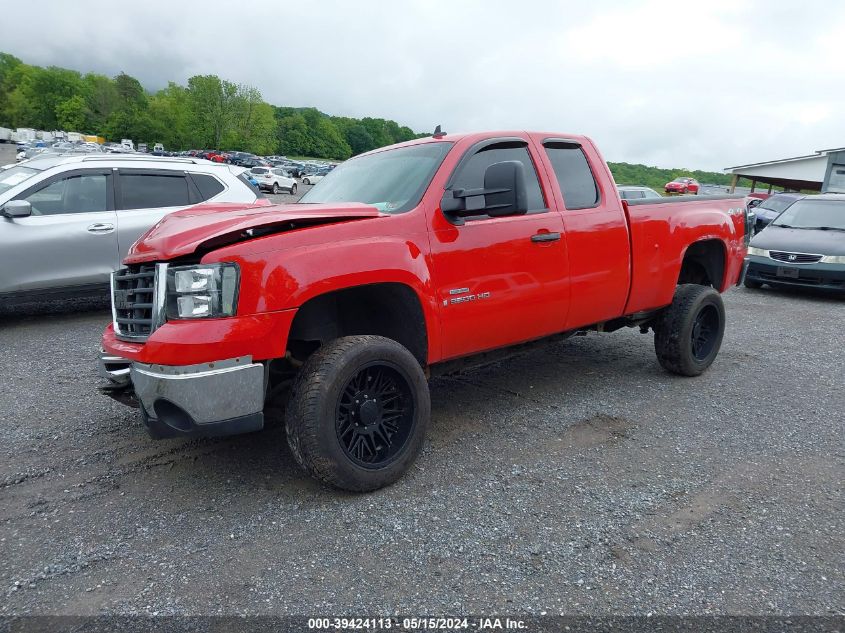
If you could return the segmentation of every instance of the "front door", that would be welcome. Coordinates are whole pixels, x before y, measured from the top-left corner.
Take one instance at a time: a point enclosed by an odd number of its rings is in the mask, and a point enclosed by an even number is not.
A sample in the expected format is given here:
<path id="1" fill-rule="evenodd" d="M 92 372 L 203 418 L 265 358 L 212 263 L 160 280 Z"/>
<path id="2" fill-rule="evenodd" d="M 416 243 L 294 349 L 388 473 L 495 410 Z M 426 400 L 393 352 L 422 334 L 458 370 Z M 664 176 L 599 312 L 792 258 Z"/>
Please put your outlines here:
<path id="1" fill-rule="evenodd" d="M 441 315 L 444 360 L 537 338 L 564 330 L 568 304 L 568 270 L 562 219 L 558 212 L 546 202 L 552 196 L 542 191 L 534 164 L 524 141 L 510 139 L 469 150 L 472 154 L 461 160 L 449 182 L 449 190 L 482 188 L 485 170 L 489 165 L 504 161 L 520 160 L 525 167 L 528 214 L 502 217 L 476 216 L 457 224 L 450 220 L 438 209 L 433 217 L 432 250 L 434 279 Z"/>
<path id="2" fill-rule="evenodd" d="M 29 201 L 33 209 L 30 217 L 3 220 L 0 228 L 4 262 L 12 262 L 11 266 L 0 270 L 0 287 L 11 292 L 24 292 L 101 285 L 105 288 L 108 284 L 110 275 L 118 266 L 116 222 L 109 170 L 77 170 L 55 176 L 18 195 L 16 199 Z"/>

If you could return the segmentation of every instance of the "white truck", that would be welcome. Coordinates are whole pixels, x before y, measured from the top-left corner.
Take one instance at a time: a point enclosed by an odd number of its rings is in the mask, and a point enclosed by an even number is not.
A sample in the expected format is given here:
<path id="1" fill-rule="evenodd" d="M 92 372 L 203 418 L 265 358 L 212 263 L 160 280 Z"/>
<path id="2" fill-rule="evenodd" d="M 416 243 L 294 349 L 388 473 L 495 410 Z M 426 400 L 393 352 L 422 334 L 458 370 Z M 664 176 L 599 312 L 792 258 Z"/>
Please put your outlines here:
<path id="1" fill-rule="evenodd" d="M 121 147 L 126 150 L 130 151 L 134 151 L 135 150 L 135 146 L 133 140 L 129 139 L 122 139 L 121 142 Z"/>
<path id="2" fill-rule="evenodd" d="M 15 132 L 12 135 L 12 140 L 16 142 L 23 142 L 32 141 L 36 140 L 36 131 L 31 128 L 17 128 Z"/>

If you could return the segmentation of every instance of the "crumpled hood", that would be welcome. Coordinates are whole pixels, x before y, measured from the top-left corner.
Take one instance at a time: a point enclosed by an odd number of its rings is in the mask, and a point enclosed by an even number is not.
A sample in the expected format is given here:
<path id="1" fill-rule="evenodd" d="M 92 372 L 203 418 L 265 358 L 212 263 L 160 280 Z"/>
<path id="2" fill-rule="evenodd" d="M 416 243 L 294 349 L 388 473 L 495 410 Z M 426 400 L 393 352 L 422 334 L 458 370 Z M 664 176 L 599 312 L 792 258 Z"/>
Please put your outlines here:
<path id="1" fill-rule="evenodd" d="M 296 203 L 270 206 L 252 206 L 246 207 L 242 204 L 213 204 L 201 205 L 166 215 L 131 247 L 124 261 L 128 264 L 159 260 L 168 260 L 258 237 L 265 234 L 282 232 L 308 226 L 372 218 L 382 215 L 376 207 L 358 203 L 300 204 Z"/>

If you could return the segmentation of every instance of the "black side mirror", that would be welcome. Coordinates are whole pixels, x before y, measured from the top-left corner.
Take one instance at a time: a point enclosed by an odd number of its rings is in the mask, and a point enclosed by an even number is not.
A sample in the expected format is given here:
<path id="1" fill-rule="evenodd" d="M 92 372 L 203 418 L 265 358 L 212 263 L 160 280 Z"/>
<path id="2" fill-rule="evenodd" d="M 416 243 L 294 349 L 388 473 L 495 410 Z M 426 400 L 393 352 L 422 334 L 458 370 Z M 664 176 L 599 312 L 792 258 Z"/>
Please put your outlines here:
<path id="1" fill-rule="evenodd" d="M 2 208 L 2 215 L 8 218 L 22 218 L 31 216 L 32 212 L 31 202 L 23 200 L 13 200 L 6 203 Z"/>
<path id="2" fill-rule="evenodd" d="M 441 208 L 445 213 L 460 218 L 486 214 L 492 217 L 525 214 L 527 210 L 527 198 L 524 165 L 519 161 L 503 161 L 489 165 L 484 173 L 484 188 L 447 190 L 441 203 Z"/>

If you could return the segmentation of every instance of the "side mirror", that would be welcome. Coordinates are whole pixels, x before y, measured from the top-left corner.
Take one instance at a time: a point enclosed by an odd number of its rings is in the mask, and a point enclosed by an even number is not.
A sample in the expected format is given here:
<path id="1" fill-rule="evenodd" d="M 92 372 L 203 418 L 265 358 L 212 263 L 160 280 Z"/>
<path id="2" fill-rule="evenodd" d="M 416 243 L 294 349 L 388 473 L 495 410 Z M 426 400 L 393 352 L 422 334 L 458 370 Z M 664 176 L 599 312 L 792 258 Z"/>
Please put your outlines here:
<path id="1" fill-rule="evenodd" d="M 20 218 L 32 216 L 32 208 L 30 202 L 23 200 L 13 200 L 6 203 L 2 208 L 2 215 L 8 218 Z"/>
<path id="2" fill-rule="evenodd" d="M 527 198 L 524 167 L 521 161 L 503 161 L 489 165 L 484 173 L 484 188 L 447 190 L 441 202 L 441 208 L 445 213 L 460 218 L 485 214 L 491 217 L 500 217 L 527 213 Z"/>

